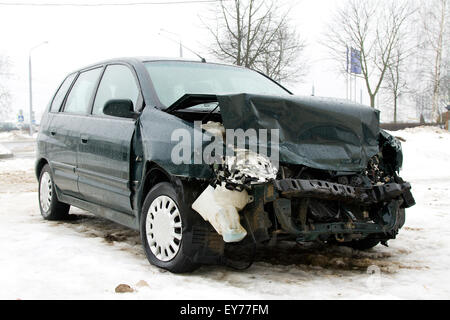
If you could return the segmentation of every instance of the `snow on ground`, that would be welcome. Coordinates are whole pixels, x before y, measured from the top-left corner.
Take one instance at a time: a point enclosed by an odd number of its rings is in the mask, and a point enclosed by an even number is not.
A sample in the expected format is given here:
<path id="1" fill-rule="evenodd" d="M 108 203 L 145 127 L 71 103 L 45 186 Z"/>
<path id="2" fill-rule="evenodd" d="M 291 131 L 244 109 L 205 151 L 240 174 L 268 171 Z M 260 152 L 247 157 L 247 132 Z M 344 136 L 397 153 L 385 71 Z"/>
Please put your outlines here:
<path id="1" fill-rule="evenodd" d="M 256 264 L 246 272 L 237 272 L 221 266 L 205 266 L 190 275 L 174 275 L 149 265 L 142 250 L 138 233 L 102 219 L 93 217 L 78 209 L 71 209 L 80 218 L 69 222 L 46 222 L 40 218 L 37 200 L 37 185 L 33 170 L 34 159 L 0 160 L 0 299 L 7 299 L 185 299 L 426 299 L 448 299 L 450 295 L 450 172 L 447 167 L 450 162 L 450 133 L 434 128 L 417 128 L 393 133 L 404 139 L 405 160 L 403 177 L 412 183 L 417 205 L 407 211 L 407 222 L 397 239 L 389 242 L 390 248 L 379 246 L 367 252 L 362 252 L 343 247 L 284 245 L 259 250 Z M 114 288 L 121 283 L 130 285 L 136 292 L 121 294 L 115 293 Z"/>
<path id="2" fill-rule="evenodd" d="M 12 156 L 12 154 L 10 150 L 5 147 L 1 144 L 0 145 L 0 158 L 7 158 Z"/>
<path id="3" fill-rule="evenodd" d="M 5 132 L 0 132 L 0 141 L 17 141 L 30 140 L 34 140 L 36 139 L 38 134 L 37 132 L 33 134 L 33 136 L 29 135 L 28 131 L 24 130 L 23 131 L 19 130 L 13 130 L 15 131 Z"/>

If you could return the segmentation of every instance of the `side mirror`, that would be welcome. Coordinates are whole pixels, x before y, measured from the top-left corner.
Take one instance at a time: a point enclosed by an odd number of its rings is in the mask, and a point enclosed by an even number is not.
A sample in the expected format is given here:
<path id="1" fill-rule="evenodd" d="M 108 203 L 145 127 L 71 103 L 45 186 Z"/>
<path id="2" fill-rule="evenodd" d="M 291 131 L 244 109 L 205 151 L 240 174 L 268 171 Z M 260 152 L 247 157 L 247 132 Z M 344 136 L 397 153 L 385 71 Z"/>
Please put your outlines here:
<path id="1" fill-rule="evenodd" d="M 115 100 L 111 100 L 107 101 L 103 109 L 103 113 L 106 115 L 117 117 L 128 118 L 137 118 L 138 114 L 134 112 L 133 102 L 129 99 L 117 99 Z"/>

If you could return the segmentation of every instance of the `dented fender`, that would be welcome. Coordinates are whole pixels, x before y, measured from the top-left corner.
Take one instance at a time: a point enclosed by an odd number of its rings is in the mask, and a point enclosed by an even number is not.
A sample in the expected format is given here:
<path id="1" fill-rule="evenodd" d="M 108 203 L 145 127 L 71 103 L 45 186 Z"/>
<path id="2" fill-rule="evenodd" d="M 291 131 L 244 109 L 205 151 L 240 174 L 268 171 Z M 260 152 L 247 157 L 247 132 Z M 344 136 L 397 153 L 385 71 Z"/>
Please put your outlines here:
<path id="1" fill-rule="evenodd" d="M 194 141 L 191 141 L 191 163 L 173 164 L 171 157 L 172 151 L 179 141 L 172 141 L 172 133 L 178 129 L 183 129 L 190 133 L 192 138 L 197 135 L 202 133 L 194 128 L 194 124 L 183 120 L 155 108 L 148 107 L 144 109 L 139 119 L 138 124 L 140 127 L 142 146 L 143 148 L 144 160 L 156 163 L 168 173 L 175 176 L 200 179 L 204 180 L 213 178 L 213 170 L 209 165 L 203 164 L 194 164 L 195 152 L 201 152 L 201 150 L 194 150 Z M 208 142 L 202 142 L 204 146 Z"/>

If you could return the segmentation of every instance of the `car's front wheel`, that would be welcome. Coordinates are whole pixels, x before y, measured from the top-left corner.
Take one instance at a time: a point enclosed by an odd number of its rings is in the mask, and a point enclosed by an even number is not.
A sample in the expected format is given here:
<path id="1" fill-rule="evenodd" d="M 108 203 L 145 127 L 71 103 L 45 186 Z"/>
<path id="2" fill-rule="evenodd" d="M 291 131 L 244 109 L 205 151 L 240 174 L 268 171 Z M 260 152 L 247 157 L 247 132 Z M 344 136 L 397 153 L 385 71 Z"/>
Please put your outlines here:
<path id="1" fill-rule="evenodd" d="M 191 220 L 189 217 L 190 211 L 188 207 L 182 203 L 173 187 L 170 183 L 160 183 L 153 188 L 146 196 L 143 207 L 142 212 L 140 228 L 142 241 L 146 255 L 150 263 L 161 268 L 168 270 L 174 273 L 181 273 L 190 272 L 196 269 L 198 265 L 194 263 L 188 254 L 190 242 L 185 240 L 187 231 L 190 229 Z"/>
<path id="2" fill-rule="evenodd" d="M 66 220 L 70 218 L 69 212 L 70 206 L 67 204 L 59 202 L 55 191 L 55 187 L 51 173 L 50 165 L 45 165 L 42 170 L 40 174 L 39 181 L 39 187 L 38 191 L 40 212 L 44 219 L 49 220 Z"/>

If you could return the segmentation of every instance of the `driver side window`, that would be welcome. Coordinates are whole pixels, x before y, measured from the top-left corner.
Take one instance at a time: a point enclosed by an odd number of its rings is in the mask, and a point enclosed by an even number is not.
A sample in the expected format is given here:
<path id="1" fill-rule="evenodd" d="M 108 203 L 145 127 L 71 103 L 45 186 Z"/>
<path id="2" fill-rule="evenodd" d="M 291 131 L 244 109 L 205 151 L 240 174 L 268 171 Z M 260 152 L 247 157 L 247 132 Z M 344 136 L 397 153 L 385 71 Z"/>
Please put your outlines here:
<path id="1" fill-rule="evenodd" d="M 109 100 L 124 99 L 128 99 L 132 101 L 135 108 L 139 98 L 140 91 L 132 72 L 126 65 L 108 65 L 101 80 L 95 100 L 92 113 L 95 115 L 103 115 L 103 109 L 105 105 Z"/>

